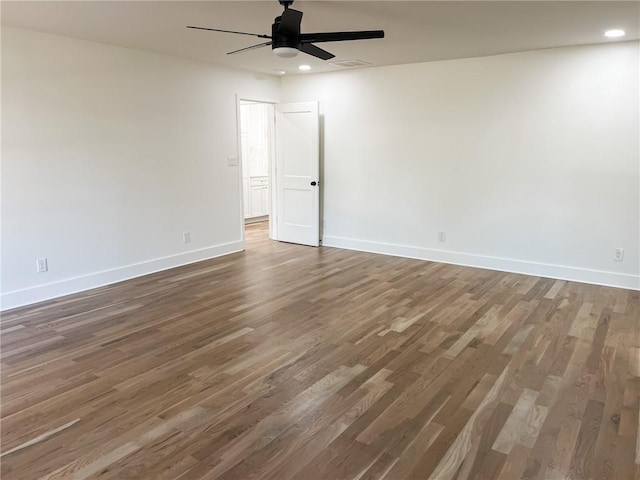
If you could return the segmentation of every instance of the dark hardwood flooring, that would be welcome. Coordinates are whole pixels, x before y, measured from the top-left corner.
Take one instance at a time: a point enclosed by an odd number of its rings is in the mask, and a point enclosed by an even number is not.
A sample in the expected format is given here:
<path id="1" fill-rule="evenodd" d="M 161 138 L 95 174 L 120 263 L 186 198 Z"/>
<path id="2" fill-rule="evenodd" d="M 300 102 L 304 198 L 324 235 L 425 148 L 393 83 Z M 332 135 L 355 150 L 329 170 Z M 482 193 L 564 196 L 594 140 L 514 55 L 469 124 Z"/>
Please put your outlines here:
<path id="1" fill-rule="evenodd" d="M 2 314 L 1 479 L 112 479 L 375 479 L 640 479 L 639 401 L 640 395 L 640 305 L 638 292 L 328 248 L 317 249 L 269 241 L 262 224 L 248 227 L 248 251 L 12 311 Z"/>

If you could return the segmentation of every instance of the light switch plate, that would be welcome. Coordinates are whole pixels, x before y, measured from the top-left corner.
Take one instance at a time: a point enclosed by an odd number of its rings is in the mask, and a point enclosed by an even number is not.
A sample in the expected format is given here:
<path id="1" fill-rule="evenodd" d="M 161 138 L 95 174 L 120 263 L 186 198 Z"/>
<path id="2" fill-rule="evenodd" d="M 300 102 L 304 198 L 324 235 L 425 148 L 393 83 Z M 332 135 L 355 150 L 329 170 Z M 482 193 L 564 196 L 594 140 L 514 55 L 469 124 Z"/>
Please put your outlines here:
<path id="1" fill-rule="evenodd" d="M 232 155 L 227 157 L 228 162 L 228 166 L 238 166 L 238 156 L 234 155 Z"/>

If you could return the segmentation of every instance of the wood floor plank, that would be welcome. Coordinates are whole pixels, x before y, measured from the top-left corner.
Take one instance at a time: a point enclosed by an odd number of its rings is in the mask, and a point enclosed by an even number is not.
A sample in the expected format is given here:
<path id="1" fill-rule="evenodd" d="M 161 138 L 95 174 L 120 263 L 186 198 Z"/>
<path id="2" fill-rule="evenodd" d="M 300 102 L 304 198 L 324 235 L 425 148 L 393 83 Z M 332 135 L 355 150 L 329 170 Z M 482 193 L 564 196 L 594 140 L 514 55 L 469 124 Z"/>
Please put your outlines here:
<path id="1" fill-rule="evenodd" d="M 1 374 L 0 422 L 1 434 L 0 473 L 5 480 L 73 478 L 134 479 L 349 479 L 536 479 L 555 478 L 625 480 L 640 476 L 640 292 L 330 248 L 314 248 L 269 241 L 265 223 L 247 227 L 247 251 L 193 264 L 4 313 L 0 322 Z"/>
<path id="2" fill-rule="evenodd" d="M 548 408 L 536 404 L 538 393 L 525 388 L 523 392 L 497 438 L 492 448 L 497 451 L 508 455 L 516 444 L 520 444 L 529 448 L 533 447 L 537 439 L 539 432 L 548 412 Z"/>

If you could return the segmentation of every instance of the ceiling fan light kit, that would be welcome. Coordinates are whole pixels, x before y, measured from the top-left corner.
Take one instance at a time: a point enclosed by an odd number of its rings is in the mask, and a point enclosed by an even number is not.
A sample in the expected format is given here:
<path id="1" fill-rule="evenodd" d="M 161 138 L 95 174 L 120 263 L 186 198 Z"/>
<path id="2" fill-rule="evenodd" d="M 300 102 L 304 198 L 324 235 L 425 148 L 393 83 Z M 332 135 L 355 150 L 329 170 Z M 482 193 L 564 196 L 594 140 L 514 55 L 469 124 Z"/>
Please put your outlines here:
<path id="1" fill-rule="evenodd" d="M 272 26 L 271 36 L 244 32 L 194 26 L 187 26 L 187 28 L 252 36 L 269 40 L 261 43 L 227 53 L 234 54 L 264 47 L 271 46 L 273 53 L 282 58 L 293 58 L 300 52 L 325 60 L 333 59 L 335 55 L 313 44 L 315 43 L 359 40 L 384 38 L 384 31 L 380 30 L 340 32 L 301 33 L 301 24 L 303 13 L 290 7 L 294 0 L 277 0 L 284 8 L 282 15 L 276 17 Z"/>
<path id="2" fill-rule="evenodd" d="M 297 56 L 299 52 L 299 50 L 295 48 L 289 47 L 274 47 L 273 46 L 272 51 L 276 56 L 283 58 L 292 58 Z"/>

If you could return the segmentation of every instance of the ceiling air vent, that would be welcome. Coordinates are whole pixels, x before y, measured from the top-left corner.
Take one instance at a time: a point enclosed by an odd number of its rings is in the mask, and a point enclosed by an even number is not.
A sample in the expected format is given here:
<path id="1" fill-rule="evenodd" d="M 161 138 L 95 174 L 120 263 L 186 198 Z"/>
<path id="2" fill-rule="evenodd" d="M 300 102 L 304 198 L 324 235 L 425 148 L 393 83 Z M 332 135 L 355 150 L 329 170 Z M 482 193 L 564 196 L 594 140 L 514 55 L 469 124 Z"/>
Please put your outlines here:
<path id="1" fill-rule="evenodd" d="M 361 60 L 353 59 L 352 60 L 348 60 L 338 61 L 329 62 L 330 64 L 338 67 L 349 68 L 362 67 L 371 66 L 372 64 Z"/>

